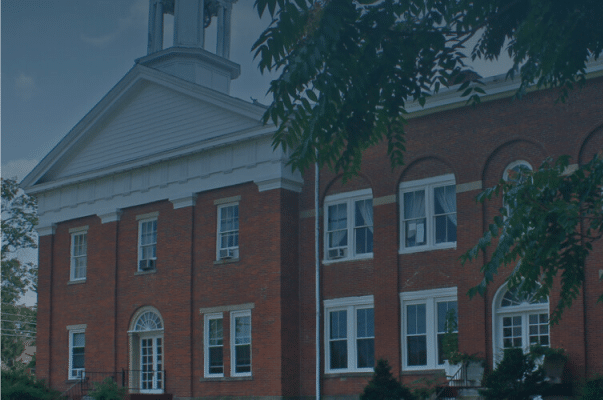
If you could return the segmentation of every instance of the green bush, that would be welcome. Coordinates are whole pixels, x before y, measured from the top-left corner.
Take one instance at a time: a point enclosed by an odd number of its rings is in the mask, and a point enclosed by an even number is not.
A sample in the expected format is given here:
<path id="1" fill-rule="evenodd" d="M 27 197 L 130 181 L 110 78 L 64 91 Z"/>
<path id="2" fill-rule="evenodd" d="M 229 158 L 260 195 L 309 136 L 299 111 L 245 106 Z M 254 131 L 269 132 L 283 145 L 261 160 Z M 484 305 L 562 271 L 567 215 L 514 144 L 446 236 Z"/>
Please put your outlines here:
<path id="1" fill-rule="evenodd" d="M 603 400 L 603 375 L 598 375 L 594 377 L 585 381 L 581 389 L 581 393 L 582 399 L 597 400 Z"/>
<path id="2" fill-rule="evenodd" d="M 126 395 L 126 388 L 118 386 L 118 385 L 111 377 L 107 377 L 103 382 L 98 383 L 94 383 L 94 390 L 89 393 L 89 395 L 92 399 L 101 400 L 105 400 L 124 399 Z"/>
<path id="3" fill-rule="evenodd" d="M 48 387 L 43 380 L 39 380 L 27 372 L 25 365 L 21 364 L 8 370 L 1 371 L 1 399 L 13 400 L 16 399 L 26 400 L 43 399 L 61 399 L 61 393 Z"/>
<path id="4" fill-rule="evenodd" d="M 386 360 L 381 359 L 377 363 L 374 375 L 360 396 L 360 399 L 401 400 L 399 399 L 413 399 L 412 395 L 409 389 L 405 387 L 392 376 L 391 368 Z"/>
<path id="5" fill-rule="evenodd" d="M 515 349 L 505 349 L 503 358 L 495 369 L 484 377 L 482 384 L 486 389 L 480 391 L 481 395 L 486 399 L 532 399 L 534 396 L 541 395 L 546 392 L 549 386 L 544 380 L 545 376 L 541 367 L 536 367 L 532 354 L 524 354 L 521 349 L 513 348 Z"/>

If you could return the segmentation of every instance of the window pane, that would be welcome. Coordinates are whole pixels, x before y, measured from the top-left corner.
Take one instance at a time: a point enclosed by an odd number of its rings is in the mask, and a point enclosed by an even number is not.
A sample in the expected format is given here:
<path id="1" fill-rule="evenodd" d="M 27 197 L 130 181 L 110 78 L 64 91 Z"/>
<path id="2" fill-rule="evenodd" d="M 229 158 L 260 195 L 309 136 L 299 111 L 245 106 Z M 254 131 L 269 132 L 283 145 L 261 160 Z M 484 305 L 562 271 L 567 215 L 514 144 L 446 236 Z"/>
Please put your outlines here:
<path id="1" fill-rule="evenodd" d="M 330 369 L 344 369 L 348 367 L 347 358 L 347 340 L 340 340 L 336 341 L 330 341 Z"/>
<path id="2" fill-rule="evenodd" d="M 235 348 L 236 357 L 235 373 L 242 373 L 251 372 L 251 360 L 250 345 L 237 345 Z"/>
<path id="3" fill-rule="evenodd" d="M 235 344 L 247 344 L 251 343 L 251 333 L 250 316 L 245 316 L 241 317 L 235 317 Z"/>
<path id="4" fill-rule="evenodd" d="M 222 328 L 223 320 L 221 319 L 210 319 L 209 322 L 209 345 L 223 345 L 223 326 Z"/>
<path id="5" fill-rule="evenodd" d="M 374 337 L 374 308 L 368 309 L 357 309 L 357 337 L 361 338 L 366 337 Z"/>
<path id="6" fill-rule="evenodd" d="M 426 334 L 426 304 L 418 304 L 416 305 L 407 305 L 407 334 Z"/>
<path id="7" fill-rule="evenodd" d="M 364 227 L 356 229 L 356 253 L 359 254 L 369 253 L 373 252 L 373 234 L 368 227 Z"/>
<path id="8" fill-rule="evenodd" d="M 408 356 L 407 365 L 412 366 L 427 365 L 427 358 L 426 335 L 421 335 L 419 336 L 411 336 L 407 337 L 407 350 Z"/>
<path id="9" fill-rule="evenodd" d="M 223 374 L 223 347 L 210 347 L 209 350 L 209 367 L 208 372 L 211 374 Z"/>
<path id="10" fill-rule="evenodd" d="M 343 311 L 330 312 L 330 339 L 336 339 L 347 338 L 347 311 L 343 310 Z"/>
<path id="11" fill-rule="evenodd" d="M 361 339 L 357 340 L 357 356 L 358 360 L 357 365 L 358 368 L 372 368 L 374 365 L 374 339 Z"/>
<path id="12" fill-rule="evenodd" d="M 328 207 L 328 230 L 331 231 L 345 229 L 347 229 L 347 204 L 345 203 L 336 205 L 332 205 Z"/>

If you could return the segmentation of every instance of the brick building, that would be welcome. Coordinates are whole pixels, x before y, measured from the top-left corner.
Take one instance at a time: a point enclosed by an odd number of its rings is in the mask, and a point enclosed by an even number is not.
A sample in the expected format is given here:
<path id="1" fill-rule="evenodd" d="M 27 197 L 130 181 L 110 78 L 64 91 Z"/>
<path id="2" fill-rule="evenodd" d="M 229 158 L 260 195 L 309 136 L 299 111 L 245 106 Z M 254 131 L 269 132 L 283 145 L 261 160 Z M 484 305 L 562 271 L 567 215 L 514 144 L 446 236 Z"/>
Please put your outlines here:
<path id="1" fill-rule="evenodd" d="M 22 182 L 27 192 L 38 197 L 40 219 L 37 375 L 63 391 L 85 375 L 125 371 L 124 381 L 132 392 L 168 393 L 176 397 L 221 398 L 314 397 L 316 356 L 314 226 L 314 171 L 302 175 L 287 168 L 287 154 L 271 148 L 272 127 L 260 124 L 265 107 L 228 96 L 230 81 L 239 75 L 239 66 L 228 60 L 231 1 L 151 0 L 148 55 L 137 60 L 133 68 L 66 136 Z M 588 263 L 583 291 L 559 325 L 548 327 L 548 312 L 556 300 L 519 299 L 507 290 L 501 273 L 483 297 L 468 299 L 467 290 L 481 280 L 477 264 L 461 266 L 458 257 L 477 242 L 499 205 L 477 206 L 475 196 L 517 166 L 536 167 L 548 156 L 570 155 L 574 164 L 584 163 L 603 148 L 603 65 L 592 65 L 587 85 L 562 104 L 555 104 L 556 92 L 546 90 L 531 92 L 521 101 L 509 100 L 516 86 L 500 77 L 487 79 L 487 95 L 479 106 L 468 108 L 453 90 L 436 95 L 426 108 L 411 107 L 405 166 L 391 170 L 383 143 L 365 152 L 361 175 L 343 185 L 339 175 L 323 170 L 320 175 L 320 312 L 320 389 L 323 397 L 353 397 L 359 394 L 371 376 L 375 360 L 385 357 L 403 383 L 443 373 L 440 343 L 444 317 L 451 308 L 457 316 L 460 350 L 481 355 L 492 366 L 504 347 L 537 343 L 565 348 L 570 358 L 565 373 L 576 378 L 603 373 L 603 307 L 594 304 L 601 291 L 603 247 L 596 247 Z M 203 49 L 204 14 L 217 15 L 218 42 L 215 54 Z M 174 46 L 162 49 L 162 21 L 165 13 L 174 14 Z"/>

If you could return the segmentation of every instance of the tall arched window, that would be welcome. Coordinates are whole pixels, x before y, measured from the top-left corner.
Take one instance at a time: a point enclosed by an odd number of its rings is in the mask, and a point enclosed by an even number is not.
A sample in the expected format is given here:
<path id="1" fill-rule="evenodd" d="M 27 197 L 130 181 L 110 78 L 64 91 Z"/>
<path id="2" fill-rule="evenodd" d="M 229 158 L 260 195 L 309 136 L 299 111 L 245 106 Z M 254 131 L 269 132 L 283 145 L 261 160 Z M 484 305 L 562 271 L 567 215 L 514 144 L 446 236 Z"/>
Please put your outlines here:
<path id="1" fill-rule="evenodd" d="M 503 180 L 510 183 L 522 183 L 526 180 L 525 171 L 533 171 L 532 166 L 527 161 L 521 160 L 513 162 L 506 167 L 503 174 Z M 510 216 L 513 209 L 505 199 L 504 206 L 507 210 L 507 215 Z"/>
<path id="2" fill-rule="evenodd" d="M 550 346 L 549 323 L 549 302 L 547 298 L 535 298 L 534 294 L 522 295 L 515 289 L 509 290 L 505 284 L 496 293 L 493 303 L 493 332 L 494 358 L 496 363 L 501 360 L 504 348 L 522 348 L 525 352 L 533 345 Z"/>
<path id="3" fill-rule="evenodd" d="M 130 388 L 136 392 L 147 393 L 163 393 L 165 380 L 164 361 L 164 327 L 163 322 L 159 313 L 155 308 L 148 306 L 140 309 L 133 317 L 129 332 L 130 342 Z"/>

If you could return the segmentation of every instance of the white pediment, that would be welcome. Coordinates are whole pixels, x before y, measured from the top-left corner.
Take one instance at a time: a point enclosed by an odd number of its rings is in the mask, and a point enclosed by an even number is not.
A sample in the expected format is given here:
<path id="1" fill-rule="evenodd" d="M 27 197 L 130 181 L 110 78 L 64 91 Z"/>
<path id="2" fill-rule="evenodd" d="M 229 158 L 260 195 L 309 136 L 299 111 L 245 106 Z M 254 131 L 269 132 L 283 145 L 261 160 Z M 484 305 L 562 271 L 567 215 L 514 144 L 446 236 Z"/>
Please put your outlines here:
<path id="1" fill-rule="evenodd" d="M 144 82 L 136 89 L 136 93 L 124 104 L 84 134 L 44 177 L 42 181 L 52 181 L 143 160 L 156 155 L 168 153 L 180 149 L 185 150 L 193 145 L 209 141 L 215 138 L 227 136 L 261 127 L 260 122 L 232 111 L 181 93 L 170 88 L 151 82 Z"/>
<path id="2" fill-rule="evenodd" d="M 144 66 L 136 65 L 65 137 L 25 179 L 22 184 L 25 188 L 58 182 L 71 181 L 69 177 L 79 177 L 80 182 L 88 174 L 96 175 L 105 170 L 116 172 L 178 156 L 179 152 L 183 154 L 202 150 L 204 146 L 216 146 L 243 140 L 253 135 L 253 131 L 266 131 L 260 120 L 264 108 L 229 96 Z"/>

